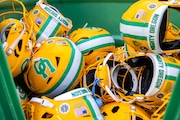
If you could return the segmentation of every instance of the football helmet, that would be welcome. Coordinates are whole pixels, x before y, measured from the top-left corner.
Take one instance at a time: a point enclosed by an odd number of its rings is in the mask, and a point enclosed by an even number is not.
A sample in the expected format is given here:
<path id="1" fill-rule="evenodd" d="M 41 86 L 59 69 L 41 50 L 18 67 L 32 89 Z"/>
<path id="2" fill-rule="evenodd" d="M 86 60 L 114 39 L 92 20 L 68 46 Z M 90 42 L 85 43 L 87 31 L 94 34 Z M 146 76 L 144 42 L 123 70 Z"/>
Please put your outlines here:
<path id="1" fill-rule="evenodd" d="M 8 18 L 12 18 L 20 20 L 21 19 L 22 19 L 26 26 L 26 30 L 29 32 L 29 36 L 31 36 L 31 38 L 34 42 L 35 40 L 35 36 L 32 34 L 33 30 L 33 21 L 29 15 L 29 14 L 24 4 L 22 4 L 24 3 L 18 0 L 1 0 L 0 3 L 1 9 L 3 9 L 3 12 L 0 13 L 0 21 L 2 21 Z M 3 29 L 1 28 L 0 28 L 1 31 Z"/>
<path id="2" fill-rule="evenodd" d="M 16 91 L 21 104 L 22 108 L 24 111 L 25 114 L 26 112 L 26 106 L 29 101 L 29 99 L 26 93 L 23 89 L 23 88 L 16 84 Z"/>
<path id="3" fill-rule="evenodd" d="M 162 103 L 161 99 L 167 94 L 171 92 L 172 92 L 173 88 L 178 77 L 180 73 L 180 61 L 177 59 L 173 57 L 169 56 L 162 56 L 158 54 L 148 53 L 144 56 L 140 56 L 128 59 L 126 62 L 129 66 L 135 70 L 136 68 L 136 73 L 138 77 L 139 81 L 138 90 L 136 93 L 136 94 L 140 94 L 144 95 L 144 100 L 140 101 L 136 101 L 136 103 L 140 104 L 145 107 L 145 106 L 149 107 L 150 110 L 151 108 L 151 106 L 157 106 L 162 104 Z"/>
<path id="4" fill-rule="evenodd" d="M 82 27 L 84 28 L 79 28 L 71 33 L 69 36 L 69 39 L 73 41 L 77 46 L 83 54 L 85 58 L 85 64 L 88 65 L 95 63 L 98 60 L 105 57 L 109 52 L 114 52 L 115 48 L 115 41 L 110 33 L 106 30 L 102 28 L 96 27 Z"/>
<path id="5" fill-rule="evenodd" d="M 134 104 L 132 104 L 121 102 L 111 102 L 113 103 L 109 103 L 104 105 L 100 108 L 100 110 L 104 117 L 104 120 L 150 120 L 150 115 L 144 111 L 141 107 Z"/>
<path id="6" fill-rule="evenodd" d="M 35 38 L 32 33 L 33 23 L 32 19 L 28 16 L 28 13 L 23 3 L 17 0 L 1 0 L 0 2 L 0 6 L 4 6 L 8 7 L 2 11 L 4 12 L 0 13 L 1 20 L 0 25 L 0 39 L 1 39 L 4 50 L 5 51 L 9 66 L 12 73 L 12 76 L 15 77 L 19 75 L 24 69 L 26 65 L 29 60 L 32 50 L 32 48 L 34 44 Z M 12 6 L 7 6 L 10 5 Z M 12 17 L 14 18 L 9 18 Z"/>
<path id="7" fill-rule="evenodd" d="M 124 101 L 122 100 L 124 97 L 123 93 L 124 91 L 124 95 L 126 91 L 126 95 L 132 96 L 137 90 L 138 88 L 138 79 L 137 79 L 135 71 L 131 70 L 133 69 L 130 70 L 130 66 L 126 65 L 125 67 L 119 65 L 118 62 L 114 61 L 115 55 L 114 53 L 109 53 L 105 58 L 98 61 L 94 64 L 93 65 L 89 65 L 85 70 L 85 74 L 83 78 L 83 81 L 82 86 L 87 88 L 91 90 L 94 96 L 100 99 L 102 102 L 104 104 L 115 101 L 117 102 L 121 101 L 122 102 Z M 121 80 L 121 83 L 125 83 L 126 84 L 124 88 L 124 86 L 118 86 L 119 83 L 120 85 L 119 81 L 122 77 L 123 82 Z M 128 101 L 125 101 L 130 103 L 131 102 L 135 100 L 130 99 L 125 99 Z M 114 88 L 114 84 L 117 88 L 118 90 L 119 88 L 121 92 L 116 92 L 118 91 Z"/>
<path id="8" fill-rule="evenodd" d="M 176 28 L 172 27 L 172 22 L 171 24 L 169 20 L 170 16 L 170 11 L 168 5 L 169 4 L 164 4 L 164 2 L 158 1 L 144 0 L 140 0 L 130 6 L 128 10 L 122 15 L 120 23 L 120 31 L 122 35 L 122 37 L 126 43 L 136 50 L 146 52 L 161 53 L 165 53 L 170 54 L 175 52 L 180 49 L 179 42 L 180 44 L 179 38 L 179 29 L 177 26 Z M 178 34 L 175 34 L 171 31 L 176 31 Z"/>
<path id="9" fill-rule="evenodd" d="M 13 77 L 15 77 L 22 73 L 24 69 L 28 62 L 31 55 L 33 43 L 31 39 L 30 33 L 27 31 L 25 23 L 23 21 L 11 18 L 10 18 L 3 20 L 0 24 L 0 29 L 1 27 L 0 34 L 2 43 L 4 50 L 5 54 L 6 52 L 6 56 L 11 72 Z"/>
<path id="10" fill-rule="evenodd" d="M 73 42 L 68 39 L 64 37 L 51 37 L 41 43 L 41 46 L 37 47 L 34 52 L 34 54 L 30 60 L 27 69 L 24 74 L 24 78 L 28 87 L 33 91 L 36 93 L 47 96 L 48 97 L 53 97 L 60 94 L 61 93 L 71 89 L 75 88 L 76 86 L 82 78 L 84 66 L 84 58 L 82 54 Z"/>
<path id="11" fill-rule="evenodd" d="M 32 97 L 29 103 L 28 104 L 27 112 L 28 120 L 53 120 L 57 119 L 66 120 L 70 119 L 79 120 L 103 120 L 103 117 L 98 106 L 95 101 L 93 97 L 92 98 L 92 93 L 85 88 L 78 88 L 73 90 L 72 90 L 62 94 L 52 99 L 51 99 L 47 97 L 43 96 L 40 98 L 36 97 Z"/>
<path id="12" fill-rule="evenodd" d="M 84 71 L 84 75 L 83 80 L 81 84 L 81 86 L 87 88 L 92 91 L 92 93 L 95 97 L 96 98 L 98 99 L 103 103 L 98 105 L 106 104 L 104 103 L 115 101 L 119 101 L 116 96 L 115 96 L 111 90 L 111 83 L 110 72 L 110 68 L 108 64 L 107 63 L 109 59 L 113 54 L 114 53 L 109 53 L 106 57 L 97 61 L 97 62 L 93 64 L 88 66 Z"/>
<path id="13" fill-rule="evenodd" d="M 72 26 L 72 21 L 68 18 L 64 17 L 63 14 L 58 11 L 58 9 L 53 6 L 49 4 L 45 1 L 43 0 L 39 0 L 36 4 L 34 8 L 32 8 L 29 12 L 29 16 L 33 19 L 34 23 L 34 30 L 33 30 L 36 37 L 37 42 L 40 42 L 50 37 L 57 36 L 61 36 L 65 37 L 67 36 L 69 31 L 71 30 Z"/>

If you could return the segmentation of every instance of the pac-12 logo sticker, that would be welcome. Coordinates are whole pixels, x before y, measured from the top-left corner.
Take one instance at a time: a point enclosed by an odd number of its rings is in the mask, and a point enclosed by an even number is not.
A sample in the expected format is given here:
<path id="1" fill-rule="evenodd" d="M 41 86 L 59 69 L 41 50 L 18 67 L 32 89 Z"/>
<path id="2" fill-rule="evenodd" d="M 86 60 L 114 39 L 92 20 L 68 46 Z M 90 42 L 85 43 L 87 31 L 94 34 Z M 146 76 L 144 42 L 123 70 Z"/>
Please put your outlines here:
<path id="1" fill-rule="evenodd" d="M 47 72 L 46 74 L 46 69 L 49 69 L 51 73 L 54 73 L 56 70 L 49 60 L 44 58 L 45 59 L 42 58 L 37 59 L 39 60 L 35 60 L 34 67 L 35 70 L 38 75 L 42 75 L 42 76 L 45 80 L 48 76 Z"/>
<path id="2" fill-rule="evenodd" d="M 69 104 L 65 103 L 62 103 L 59 108 L 59 111 L 63 114 L 67 114 L 69 112 L 70 108 Z"/>

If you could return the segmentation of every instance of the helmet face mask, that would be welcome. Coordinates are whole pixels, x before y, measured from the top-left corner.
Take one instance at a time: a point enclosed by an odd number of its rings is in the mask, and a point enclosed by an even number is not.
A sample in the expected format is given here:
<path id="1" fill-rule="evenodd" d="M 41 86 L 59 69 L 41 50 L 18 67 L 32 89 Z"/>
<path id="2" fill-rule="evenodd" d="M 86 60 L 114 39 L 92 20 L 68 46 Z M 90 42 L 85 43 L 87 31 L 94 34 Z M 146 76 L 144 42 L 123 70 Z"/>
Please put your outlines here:
<path id="1" fill-rule="evenodd" d="M 12 76 L 15 77 L 17 76 L 24 71 L 24 69 L 28 62 L 31 55 L 33 44 L 34 46 L 35 39 L 32 33 L 32 30 L 33 26 L 31 18 L 28 15 L 28 13 L 23 3 L 19 1 L 6 0 L 2 0 L 1 2 L 0 0 L 0 6 L 7 4 L 7 7 L 9 8 L 8 4 L 9 5 L 11 5 L 9 10 L 10 11 L 3 11 L 0 15 L 0 16 L 2 20 L 0 23 L 0 34 L 4 51 L 6 55 L 9 66 L 12 73 Z M 14 16 L 14 18 L 10 18 L 9 16 Z"/>

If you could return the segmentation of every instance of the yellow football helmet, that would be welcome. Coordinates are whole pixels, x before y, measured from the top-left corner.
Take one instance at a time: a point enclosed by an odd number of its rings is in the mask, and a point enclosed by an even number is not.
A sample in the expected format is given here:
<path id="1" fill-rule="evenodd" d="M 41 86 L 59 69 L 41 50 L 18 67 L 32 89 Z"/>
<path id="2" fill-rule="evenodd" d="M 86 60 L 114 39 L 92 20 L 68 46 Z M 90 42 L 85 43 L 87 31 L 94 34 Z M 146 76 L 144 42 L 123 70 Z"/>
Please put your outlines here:
<path id="1" fill-rule="evenodd" d="M 98 60 L 105 57 L 109 52 L 114 52 L 115 48 L 115 41 L 110 33 L 106 30 L 102 28 L 94 27 L 82 27 L 84 28 L 79 28 L 71 33 L 69 36 L 69 39 L 73 41 L 77 46 L 83 54 L 85 58 L 85 64 L 88 65 L 95 63 Z"/>
<path id="2" fill-rule="evenodd" d="M 126 43 L 136 50 L 145 52 L 162 53 L 169 53 L 167 54 L 173 53 L 179 51 L 180 48 L 179 43 L 180 43 L 179 38 L 179 32 L 180 32 L 178 27 L 172 27 L 172 22 L 171 24 L 169 20 L 170 14 L 170 10 L 168 6 L 170 6 L 168 4 L 164 4 L 164 2 L 153 0 L 155 1 L 147 0 L 141 0 L 131 5 L 128 10 L 122 15 L 120 23 L 120 31 L 122 35 L 122 37 Z M 172 31 L 176 31 L 177 32 L 172 32 Z M 178 34 L 173 34 L 176 33 Z"/>
<path id="3" fill-rule="evenodd" d="M 2 11 L 4 12 L 0 13 L 1 20 L 0 25 L 0 38 L 2 42 L 3 47 L 7 57 L 8 63 L 10 67 L 11 73 L 12 71 L 12 76 L 15 77 L 19 75 L 24 69 L 26 65 L 29 60 L 32 50 L 32 48 L 34 44 L 35 38 L 32 33 L 33 23 L 32 19 L 30 18 L 26 9 L 23 3 L 17 0 L 1 0 L 0 2 L 0 6 L 1 6 L 3 10 L 3 6 L 4 6 L 8 7 Z"/>
<path id="4" fill-rule="evenodd" d="M 29 14 L 24 4 L 22 4 L 24 3 L 18 0 L 1 0 L 0 3 L 1 8 L 3 12 L 0 13 L 0 21 L 2 21 L 6 19 L 11 18 L 20 20 L 20 19 L 25 23 L 26 29 L 29 33 L 29 37 L 31 37 L 31 40 L 35 41 L 35 36 L 32 34 L 33 30 L 33 21 L 29 15 Z M 1 26 L 0 31 L 3 29 Z"/>
<path id="5" fill-rule="evenodd" d="M 84 65 L 84 58 L 82 54 L 73 42 L 68 39 L 64 37 L 52 37 L 42 42 L 41 46 L 37 47 L 35 50 L 34 54 L 31 59 L 28 65 L 28 67 L 24 74 L 24 78 L 29 88 L 36 93 L 48 96 L 49 97 L 53 97 L 60 94 L 61 93 L 74 88 L 81 81 L 83 73 Z"/>
<path id="6" fill-rule="evenodd" d="M 96 99 L 100 100 L 99 106 L 102 106 L 102 104 L 105 104 L 109 102 L 115 101 L 119 101 L 119 100 L 115 94 L 111 90 L 111 76 L 110 71 L 111 67 L 108 64 L 108 60 L 112 57 L 113 53 L 109 53 L 105 58 L 99 60 L 95 63 L 93 64 L 88 66 L 84 71 L 84 75 L 82 83 L 81 82 L 82 87 L 85 87 L 92 91 L 92 92 Z"/>
<path id="7" fill-rule="evenodd" d="M 104 104 L 115 101 L 117 102 L 122 101 L 120 102 L 124 101 L 122 100 L 125 95 L 122 96 L 123 93 L 117 92 L 115 88 L 119 89 L 124 92 L 126 92 L 126 95 L 132 96 L 137 91 L 138 87 L 138 80 L 135 71 L 131 69 L 130 71 L 130 66 L 126 65 L 127 66 L 120 66 L 117 61 L 114 61 L 115 56 L 113 56 L 117 54 L 111 53 L 109 53 L 105 58 L 98 61 L 94 64 L 90 65 L 85 69 L 85 73 L 83 79 L 82 86 L 87 88 L 91 90 L 94 96 L 98 98 L 102 101 L 102 104 Z M 118 85 L 121 78 L 122 78 L 124 82 L 125 79 L 125 83 L 121 81 L 120 82 L 126 84 L 125 87 L 120 85 L 121 86 Z M 127 73 L 125 72 L 128 71 Z"/>
<path id="8" fill-rule="evenodd" d="M 18 97 L 20 101 L 22 108 L 24 111 L 25 114 L 26 112 L 26 108 L 27 104 L 29 101 L 29 99 L 26 93 L 23 89 L 23 88 L 18 85 L 16 85 L 16 91 L 18 95 Z"/>
<path id="9" fill-rule="evenodd" d="M 144 111 L 141 107 L 134 104 L 132 104 L 121 102 L 114 102 L 106 104 L 100 108 L 100 110 L 104 117 L 104 120 L 150 120 L 150 115 Z"/>
<path id="10" fill-rule="evenodd" d="M 76 89 L 75 89 L 60 95 L 52 99 L 48 98 L 49 97 L 42 96 L 41 98 L 33 97 L 31 99 L 29 103 L 28 102 L 27 115 L 27 119 L 30 120 L 58 120 L 56 119 L 63 120 L 103 120 L 103 117 L 101 113 L 100 114 L 100 110 L 93 97 L 92 98 L 92 93 L 85 88 L 78 88 Z"/>
<path id="11" fill-rule="evenodd" d="M 135 102 L 145 107 L 146 106 L 148 106 L 151 110 L 151 107 L 161 105 L 162 103 L 161 99 L 167 94 L 171 92 L 172 92 L 173 88 L 178 77 L 180 73 L 180 61 L 177 59 L 173 57 L 169 56 L 163 56 L 156 54 L 150 53 L 148 53 L 144 56 L 140 56 L 132 58 L 126 61 L 127 64 L 136 71 L 139 81 L 139 87 L 137 92 L 136 90 L 136 94 L 140 94 L 144 95 L 144 99 L 140 101 Z"/>
<path id="12" fill-rule="evenodd" d="M 23 21 L 11 18 L 10 18 L 3 20 L 0 24 L 0 28 L 1 28 L 0 32 L 0 36 L 4 50 L 4 51 L 6 54 L 7 60 L 13 77 L 15 77 L 22 73 L 30 58 L 32 50 L 32 44 L 33 44 L 28 31 L 27 31 L 25 23 Z"/>
<path id="13" fill-rule="evenodd" d="M 33 19 L 34 23 L 34 33 L 36 37 L 37 42 L 40 42 L 50 37 L 57 36 L 61 36 L 65 37 L 67 36 L 69 31 L 71 30 L 72 26 L 72 21 L 69 19 L 63 16 L 63 14 L 58 11 L 58 9 L 53 6 L 49 4 L 45 1 L 43 0 L 39 0 L 36 4 L 34 8 L 29 11 L 29 14 L 32 19 Z"/>

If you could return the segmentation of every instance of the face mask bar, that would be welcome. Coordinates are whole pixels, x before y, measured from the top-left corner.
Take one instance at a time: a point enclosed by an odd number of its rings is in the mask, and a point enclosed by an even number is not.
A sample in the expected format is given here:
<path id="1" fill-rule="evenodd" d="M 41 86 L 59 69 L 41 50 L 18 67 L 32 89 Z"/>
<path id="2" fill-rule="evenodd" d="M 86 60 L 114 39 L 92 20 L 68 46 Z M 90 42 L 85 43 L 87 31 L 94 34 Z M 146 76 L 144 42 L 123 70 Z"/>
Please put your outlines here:
<path id="1" fill-rule="evenodd" d="M 141 75 L 136 76 L 135 71 L 126 63 L 125 62 L 126 58 L 125 57 L 124 62 L 120 61 L 117 65 L 115 59 L 118 58 L 118 56 L 114 56 L 112 55 L 115 55 L 113 53 L 109 53 L 105 58 L 98 61 L 92 65 L 90 65 L 86 68 L 83 79 L 83 83 L 81 83 L 81 85 L 87 88 L 91 88 L 92 86 L 92 89 L 91 89 L 94 96 L 101 99 L 104 103 L 112 101 L 121 102 L 132 103 L 136 101 L 136 100 L 140 100 L 142 99 L 144 95 L 140 94 L 135 94 L 138 86 L 138 77 Z M 129 74 L 133 77 L 132 81 L 130 80 L 132 82 L 133 86 L 132 90 L 128 93 L 127 89 L 126 91 L 124 85 L 126 80 L 127 74 Z M 125 68 L 126 68 L 126 71 L 122 78 L 123 78 L 122 87 L 118 86 L 117 79 L 119 70 Z M 88 73 L 90 70 L 94 70 L 96 71 L 94 74 L 94 80 L 91 84 L 87 84 L 88 82 L 86 81 L 88 81 L 86 77 Z M 113 56 L 113 65 L 114 66 L 109 66 L 107 63 L 109 59 Z M 100 90 L 100 94 L 96 94 L 95 85 L 99 86 Z M 121 54 L 121 55 L 125 53 L 126 52 L 122 53 Z M 113 83 L 110 82 L 113 81 Z M 124 66 L 126 67 L 123 67 Z"/>
<path id="2" fill-rule="evenodd" d="M 28 12 L 25 7 L 23 3 L 17 0 L 2 0 L 1 2 L 0 0 L 0 5 L 4 6 L 2 5 L 6 3 L 10 4 L 9 3 L 12 5 L 11 6 L 11 10 L 7 11 L 4 12 L 0 14 L 1 19 L 4 20 L 8 18 L 5 18 L 9 16 L 7 15 L 21 15 L 21 19 L 20 17 L 19 19 L 23 25 L 23 32 L 21 33 L 20 37 L 18 37 L 20 40 L 25 31 L 29 32 L 28 33 L 27 39 L 28 37 L 29 39 L 28 43 L 26 43 L 27 49 L 30 49 L 31 51 L 32 47 L 33 46 L 34 46 L 36 39 L 34 35 L 33 34 L 33 21 L 29 15 L 28 16 Z M 10 49 L 14 50 L 13 49 L 16 45 L 18 43 L 18 39 L 16 39 L 12 46 L 11 45 Z M 15 7 L 20 7 L 22 11 L 20 11 Z M 4 43 L 4 48 L 7 47 L 6 43 L 5 45 Z"/>

